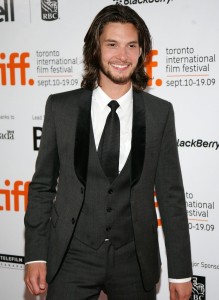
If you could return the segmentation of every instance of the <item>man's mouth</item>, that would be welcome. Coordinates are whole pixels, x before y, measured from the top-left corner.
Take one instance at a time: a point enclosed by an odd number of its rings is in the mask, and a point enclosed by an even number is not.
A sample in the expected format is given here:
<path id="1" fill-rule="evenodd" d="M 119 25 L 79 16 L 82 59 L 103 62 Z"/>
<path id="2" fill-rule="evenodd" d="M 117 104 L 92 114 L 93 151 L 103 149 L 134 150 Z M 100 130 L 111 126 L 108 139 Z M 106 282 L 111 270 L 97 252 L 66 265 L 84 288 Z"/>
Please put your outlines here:
<path id="1" fill-rule="evenodd" d="M 116 69 L 121 71 L 126 70 L 129 66 L 129 64 L 115 64 L 111 63 L 111 66 Z"/>

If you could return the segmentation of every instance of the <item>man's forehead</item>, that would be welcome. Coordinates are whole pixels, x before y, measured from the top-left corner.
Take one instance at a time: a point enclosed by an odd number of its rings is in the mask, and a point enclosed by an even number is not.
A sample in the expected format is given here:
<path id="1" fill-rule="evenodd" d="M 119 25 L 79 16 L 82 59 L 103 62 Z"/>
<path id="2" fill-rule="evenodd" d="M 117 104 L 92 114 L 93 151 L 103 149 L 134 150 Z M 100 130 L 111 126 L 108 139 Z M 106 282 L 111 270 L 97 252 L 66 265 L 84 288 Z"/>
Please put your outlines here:
<path id="1" fill-rule="evenodd" d="M 136 36 L 138 40 L 138 31 L 136 27 L 131 23 L 112 22 L 111 22 L 108 22 L 108 23 L 104 25 L 102 32 L 100 36 L 103 35 L 113 35 L 111 34 L 121 35 L 124 33 L 125 33 L 127 37 L 127 35 L 136 35 Z"/>

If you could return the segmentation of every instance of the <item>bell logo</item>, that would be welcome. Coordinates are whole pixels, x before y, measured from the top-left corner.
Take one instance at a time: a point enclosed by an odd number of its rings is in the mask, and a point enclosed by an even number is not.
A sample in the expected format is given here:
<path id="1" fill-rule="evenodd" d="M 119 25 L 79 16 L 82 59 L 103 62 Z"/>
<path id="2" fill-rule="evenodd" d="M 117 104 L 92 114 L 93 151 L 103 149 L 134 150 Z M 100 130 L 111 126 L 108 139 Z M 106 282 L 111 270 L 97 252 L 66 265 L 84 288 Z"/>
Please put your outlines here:
<path id="1" fill-rule="evenodd" d="M 2 6 L 1 4 L 0 9 L 0 22 L 4 22 L 3 21 L 7 22 L 12 21 L 12 22 L 15 21 L 14 14 L 14 4 L 13 0 L 4 0 L 4 5 Z M 4 17 L 1 17 L 2 16 Z"/>
<path id="2" fill-rule="evenodd" d="M 154 68 L 158 66 L 158 62 L 154 60 L 153 61 L 154 56 L 158 55 L 158 50 L 151 50 L 147 57 L 145 64 L 146 71 L 150 79 L 148 82 L 148 86 L 152 86 L 154 82 L 153 73 L 153 68 Z M 157 86 L 161 86 L 162 84 L 162 80 L 160 79 L 156 79 L 155 81 L 155 85 Z"/>
<path id="3" fill-rule="evenodd" d="M 19 180 L 14 182 L 13 187 L 11 187 L 11 183 L 10 180 L 6 179 L 4 183 L 5 187 L 1 188 L 0 189 L 0 211 L 15 211 L 17 212 L 21 210 L 20 205 L 21 197 L 23 201 L 23 209 L 25 212 L 27 208 L 28 198 L 28 191 L 29 183 L 31 182 L 24 182 Z"/>
<path id="4" fill-rule="evenodd" d="M 0 85 L 4 86 L 5 85 L 9 84 L 13 86 L 18 84 L 18 76 L 20 79 L 20 83 L 21 85 L 25 85 L 27 84 L 26 73 L 26 69 L 30 68 L 30 62 L 29 64 L 26 60 L 31 55 L 27 52 L 20 53 L 14 52 L 9 55 L 9 62 L 3 62 L 6 58 L 6 54 L 4 53 L 0 53 Z M 28 84 L 32 86 L 34 84 L 34 80 L 29 78 L 28 83 Z M 15 71 L 17 70 L 21 71 L 18 73 Z"/>

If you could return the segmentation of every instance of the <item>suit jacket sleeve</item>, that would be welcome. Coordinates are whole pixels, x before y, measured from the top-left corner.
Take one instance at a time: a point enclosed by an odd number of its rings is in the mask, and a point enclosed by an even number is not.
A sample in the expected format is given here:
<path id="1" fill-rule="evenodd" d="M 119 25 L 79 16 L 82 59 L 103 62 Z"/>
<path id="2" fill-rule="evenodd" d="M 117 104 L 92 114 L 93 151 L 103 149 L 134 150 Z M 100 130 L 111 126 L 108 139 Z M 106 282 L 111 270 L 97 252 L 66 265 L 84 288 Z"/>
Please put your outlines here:
<path id="1" fill-rule="evenodd" d="M 44 121 L 41 140 L 40 147 L 36 163 L 36 169 L 32 181 L 29 186 L 28 203 L 27 211 L 25 217 L 25 228 L 26 226 L 25 235 L 25 261 L 43 260 L 47 260 L 47 254 L 50 219 L 52 206 L 56 193 L 57 180 L 59 173 L 59 159 L 56 138 L 56 134 L 53 110 L 52 96 L 50 96 L 47 101 Z"/>
<path id="2" fill-rule="evenodd" d="M 163 135 L 157 170 L 155 185 L 164 234 L 167 254 L 169 278 L 173 278 L 177 279 L 190 277 L 192 274 L 191 259 L 190 242 L 187 216 L 185 198 L 180 166 L 176 141 L 175 125 L 174 120 L 174 113 L 171 103 L 170 106 L 166 123 Z"/>

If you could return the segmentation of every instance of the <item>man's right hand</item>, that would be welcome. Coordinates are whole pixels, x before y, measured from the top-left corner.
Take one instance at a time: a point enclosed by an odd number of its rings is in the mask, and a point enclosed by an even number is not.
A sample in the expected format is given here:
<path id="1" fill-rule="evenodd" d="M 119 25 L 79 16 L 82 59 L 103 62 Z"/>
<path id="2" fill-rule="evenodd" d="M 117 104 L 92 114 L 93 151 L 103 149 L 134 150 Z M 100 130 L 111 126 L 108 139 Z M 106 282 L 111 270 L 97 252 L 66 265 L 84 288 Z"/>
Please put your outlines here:
<path id="1" fill-rule="evenodd" d="M 46 274 L 46 263 L 40 262 L 38 263 L 34 263 L 26 264 L 25 267 L 25 277 L 24 281 L 25 281 L 27 287 L 31 294 L 35 295 L 39 295 L 44 293 L 47 291 Z"/>

